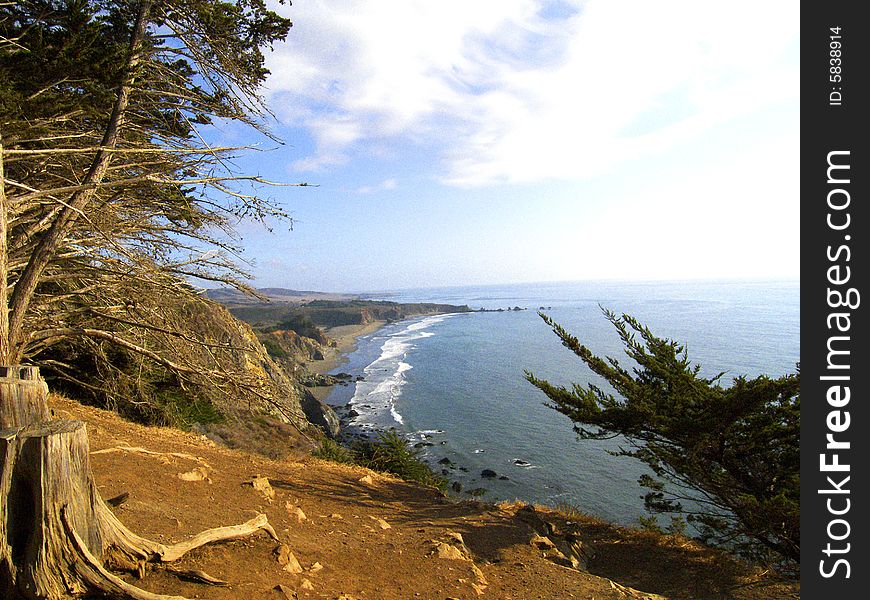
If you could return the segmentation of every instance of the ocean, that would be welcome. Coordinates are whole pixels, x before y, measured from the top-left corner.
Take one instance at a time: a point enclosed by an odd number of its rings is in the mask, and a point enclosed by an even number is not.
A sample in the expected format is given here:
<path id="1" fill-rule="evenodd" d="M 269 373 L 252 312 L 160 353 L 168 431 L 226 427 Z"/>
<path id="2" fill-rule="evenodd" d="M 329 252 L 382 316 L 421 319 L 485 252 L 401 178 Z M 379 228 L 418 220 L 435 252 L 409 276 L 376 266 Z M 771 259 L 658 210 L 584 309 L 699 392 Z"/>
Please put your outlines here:
<path id="1" fill-rule="evenodd" d="M 636 481 L 646 468 L 636 460 L 608 453 L 619 448 L 621 440 L 579 441 L 569 419 L 545 405 L 546 397 L 523 378 L 526 370 L 555 384 L 603 382 L 564 346 L 537 314 L 546 313 L 597 354 L 626 359 L 616 332 L 601 312 L 603 308 L 634 316 L 659 336 L 685 343 L 691 362 L 701 365 L 704 376 L 725 372 L 723 383 L 736 376 L 781 375 L 792 373 L 800 359 L 799 281 L 738 281 L 642 282 L 578 282 L 402 290 L 368 297 L 403 302 L 440 302 L 489 309 L 527 309 L 431 316 L 390 324 L 373 334 L 360 339 L 348 362 L 335 370 L 364 378 L 349 387 L 337 386 L 326 401 L 347 416 L 345 430 L 366 435 L 394 427 L 420 449 L 420 455 L 439 473 L 446 468 L 448 480 L 460 482 L 464 492 L 484 487 L 484 501 L 519 499 L 548 505 L 571 504 L 591 514 L 625 525 L 636 525 L 643 512 L 643 490 Z M 496 478 L 482 478 L 484 468 L 498 473 Z"/>

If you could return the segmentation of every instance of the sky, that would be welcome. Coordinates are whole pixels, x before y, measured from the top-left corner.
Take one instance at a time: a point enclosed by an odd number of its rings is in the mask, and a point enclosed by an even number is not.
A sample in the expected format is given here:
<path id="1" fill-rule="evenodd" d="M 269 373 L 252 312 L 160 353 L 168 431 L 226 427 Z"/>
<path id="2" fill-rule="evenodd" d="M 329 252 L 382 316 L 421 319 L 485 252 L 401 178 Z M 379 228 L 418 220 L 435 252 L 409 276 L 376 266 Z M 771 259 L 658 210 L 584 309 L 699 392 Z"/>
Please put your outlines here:
<path id="1" fill-rule="evenodd" d="M 290 5 L 270 4 L 295 23 L 287 39 L 266 57 L 270 74 L 263 93 L 274 116 L 267 124 L 285 143 L 280 146 L 232 126 L 220 131 L 223 143 L 257 143 L 262 150 L 238 161 L 240 167 L 274 181 L 312 185 L 261 190 L 293 215 L 293 228 L 278 223 L 270 234 L 257 224 L 241 223 L 239 229 L 257 286 L 356 292 L 418 287 L 593 279 L 661 280 L 727 278 L 797 278 L 799 273 L 799 13 L 795 2 L 778 1 L 713 3 L 692 1 L 554 0 L 400 1 L 296 0 Z"/>

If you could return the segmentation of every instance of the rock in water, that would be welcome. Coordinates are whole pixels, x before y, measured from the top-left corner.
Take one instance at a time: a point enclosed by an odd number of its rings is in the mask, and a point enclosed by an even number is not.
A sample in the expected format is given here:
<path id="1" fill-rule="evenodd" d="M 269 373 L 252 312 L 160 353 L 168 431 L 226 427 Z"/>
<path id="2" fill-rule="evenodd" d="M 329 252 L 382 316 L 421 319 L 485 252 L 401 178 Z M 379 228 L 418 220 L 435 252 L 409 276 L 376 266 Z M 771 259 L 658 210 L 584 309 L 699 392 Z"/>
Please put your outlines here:
<path id="1" fill-rule="evenodd" d="M 319 400 L 315 397 L 307 390 L 302 390 L 300 394 L 300 405 L 308 421 L 323 430 L 326 435 L 333 439 L 338 436 L 340 429 L 340 420 L 332 408 Z"/>

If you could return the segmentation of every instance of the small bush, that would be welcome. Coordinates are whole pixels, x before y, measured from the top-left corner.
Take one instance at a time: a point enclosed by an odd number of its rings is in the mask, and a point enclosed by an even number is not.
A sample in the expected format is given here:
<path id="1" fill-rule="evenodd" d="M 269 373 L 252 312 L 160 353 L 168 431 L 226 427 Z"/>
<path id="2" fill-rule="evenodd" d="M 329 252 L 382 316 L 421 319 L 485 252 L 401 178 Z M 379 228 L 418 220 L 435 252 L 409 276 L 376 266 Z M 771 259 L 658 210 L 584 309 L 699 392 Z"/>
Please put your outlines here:
<path id="1" fill-rule="evenodd" d="M 578 521 L 590 519 L 590 515 L 576 505 L 569 502 L 561 502 L 556 504 L 554 508 L 556 512 L 557 512 L 565 518 L 572 521 Z M 639 517 L 642 519 L 645 517 Z"/>
<path id="2" fill-rule="evenodd" d="M 353 448 L 359 464 L 375 470 L 390 473 L 408 481 L 414 481 L 433 486 L 444 491 L 448 484 L 447 480 L 435 474 L 428 465 L 419 459 L 415 451 L 409 447 L 408 442 L 394 431 L 380 433 L 376 441 L 358 442 Z"/>
<path id="3" fill-rule="evenodd" d="M 328 342 L 324 335 L 322 330 L 313 321 L 310 316 L 303 314 L 290 314 L 286 319 L 282 321 L 277 325 L 277 329 L 291 330 L 301 336 L 310 338 L 324 344 Z"/>
<path id="4" fill-rule="evenodd" d="M 321 443 L 320 447 L 312 453 L 315 457 L 343 464 L 356 464 L 355 458 L 352 452 L 347 448 L 330 439 L 324 439 Z"/>
<path id="5" fill-rule="evenodd" d="M 670 515 L 671 523 L 667 528 L 661 527 L 655 514 L 648 516 L 640 516 L 638 519 L 641 529 L 650 532 L 665 535 L 671 535 L 686 536 L 687 524 L 686 519 L 679 515 Z"/>
<path id="6" fill-rule="evenodd" d="M 278 341 L 269 335 L 261 336 L 261 342 L 269 355 L 274 358 L 285 358 L 289 355 L 284 348 L 282 348 Z"/>
<path id="7" fill-rule="evenodd" d="M 227 419 L 208 399 L 184 391 L 180 388 L 168 386 L 161 386 L 154 392 L 155 405 L 166 424 L 182 429 L 188 430 L 196 423 L 203 425 L 209 424 L 222 423 Z"/>
<path id="8" fill-rule="evenodd" d="M 324 440 L 319 450 L 314 452 L 314 456 L 335 462 L 346 464 L 356 464 L 377 471 L 388 473 L 406 480 L 433 486 L 442 491 L 446 490 L 448 481 L 434 473 L 428 465 L 419 458 L 414 450 L 410 448 L 407 441 L 394 431 L 380 433 L 376 440 L 357 441 L 349 449 L 331 440 Z"/>

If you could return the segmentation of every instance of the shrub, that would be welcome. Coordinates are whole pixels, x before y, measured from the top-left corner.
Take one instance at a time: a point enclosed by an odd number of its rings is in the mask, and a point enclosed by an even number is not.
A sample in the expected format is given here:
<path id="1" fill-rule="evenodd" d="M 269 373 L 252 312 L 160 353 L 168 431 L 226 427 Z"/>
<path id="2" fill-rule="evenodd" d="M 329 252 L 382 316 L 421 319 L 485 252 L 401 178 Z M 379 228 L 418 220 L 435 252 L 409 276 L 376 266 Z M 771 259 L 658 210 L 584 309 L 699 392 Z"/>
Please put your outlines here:
<path id="1" fill-rule="evenodd" d="M 598 357 L 549 317 L 540 314 L 566 347 L 575 353 L 589 368 L 612 386 L 617 396 L 596 385 L 555 386 L 526 372 L 527 379 L 546 394 L 553 408 L 571 418 L 581 439 L 599 439 L 622 435 L 628 446 L 615 453 L 643 461 L 654 475 L 642 475 L 639 482 L 650 490 L 644 497 L 646 508 L 654 513 L 669 513 L 686 518 L 708 543 L 718 544 L 756 560 L 799 563 L 800 559 L 800 447 L 800 373 L 773 379 L 763 376 L 752 379 L 737 376 L 729 387 L 720 384 L 721 374 L 712 378 L 700 377 L 700 366 L 691 364 L 682 344 L 657 337 L 632 317 L 605 311 L 606 316 L 616 329 L 635 368 L 625 368 L 615 359 Z M 671 527 L 678 531 L 683 521 L 674 521 Z"/>
<path id="2" fill-rule="evenodd" d="M 324 440 L 318 450 L 313 453 L 316 457 L 344 464 L 356 464 L 377 471 L 388 473 L 407 481 L 412 481 L 435 487 L 442 491 L 446 490 L 448 481 L 434 473 L 429 466 L 418 457 L 416 452 L 409 446 L 407 441 L 394 431 L 381 432 L 375 440 L 355 441 L 349 449 L 331 440 Z"/>
<path id="3" fill-rule="evenodd" d="M 343 464 L 356 464 L 354 454 L 347 448 L 332 440 L 327 438 L 322 441 L 320 447 L 312 453 L 315 457 L 326 460 Z"/>
<path id="4" fill-rule="evenodd" d="M 288 357 L 287 351 L 281 347 L 280 343 L 270 335 L 261 336 L 260 340 L 267 352 L 271 357 L 280 359 Z"/>

